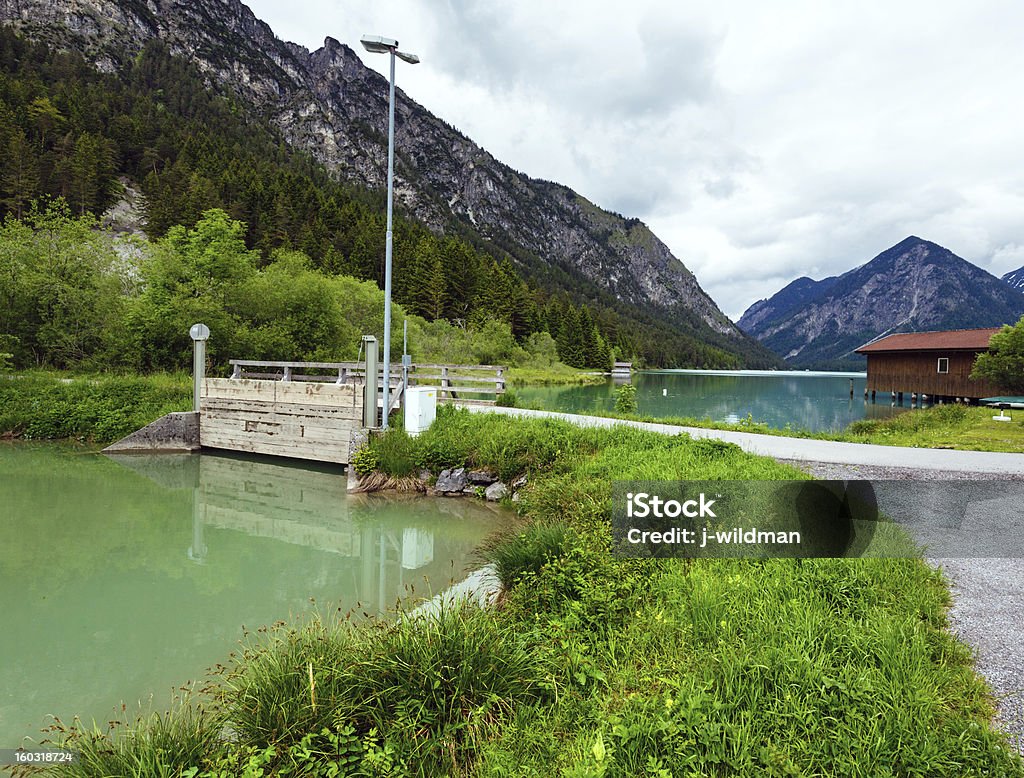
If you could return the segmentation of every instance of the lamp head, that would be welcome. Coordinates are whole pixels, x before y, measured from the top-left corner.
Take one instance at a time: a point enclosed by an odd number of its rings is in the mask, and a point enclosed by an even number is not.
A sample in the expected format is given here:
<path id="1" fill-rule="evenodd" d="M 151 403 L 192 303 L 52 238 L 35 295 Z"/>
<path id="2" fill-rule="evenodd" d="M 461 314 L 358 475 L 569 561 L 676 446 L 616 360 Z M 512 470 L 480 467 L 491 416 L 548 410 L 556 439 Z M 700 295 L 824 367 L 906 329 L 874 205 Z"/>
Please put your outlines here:
<path id="1" fill-rule="evenodd" d="M 397 49 L 398 41 L 394 39 L 387 38 L 380 36 L 373 36 L 365 35 L 359 40 L 366 50 L 375 53 L 389 53 L 392 49 Z"/>
<path id="2" fill-rule="evenodd" d="M 421 61 L 417 55 L 405 52 L 398 51 L 398 41 L 394 39 L 378 36 L 373 36 L 365 35 L 359 40 L 366 50 L 373 53 L 393 53 L 402 60 L 410 64 L 417 64 Z"/>

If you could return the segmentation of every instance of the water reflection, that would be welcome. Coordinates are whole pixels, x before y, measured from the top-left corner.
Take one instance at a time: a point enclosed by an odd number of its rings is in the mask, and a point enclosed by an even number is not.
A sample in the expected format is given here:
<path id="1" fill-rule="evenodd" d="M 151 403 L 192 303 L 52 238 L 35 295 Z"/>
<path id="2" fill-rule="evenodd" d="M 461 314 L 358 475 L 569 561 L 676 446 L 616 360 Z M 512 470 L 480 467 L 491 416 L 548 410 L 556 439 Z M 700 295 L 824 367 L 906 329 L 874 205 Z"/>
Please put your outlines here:
<path id="1" fill-rule="evenodd" d="M 0 445 L 0 600 L 11 628 L 0 631 L 0 747 L 16 746 L 24 735 L 37 735 L 46 715 L 111 718 L 119 701 L 132 705 L 154 693 L 154 708 L 164 705 L 174 684 L 202 676 L 205 668 L 225 658 L 246 626 L 250 629 L 315 609 L 363 615 L 394 607 L 397 601 L 434 594 L 479 564 L 475 547 L 507 519 L 501 510 L 474 500 L 394 499 L 378 495 L 347 495 L 345 475 L 337 468 L 314 469 L 275 462 L 202 455 L 131 456 L 112 459 L 50 447 Z"/>
<path id="2" fill-rule="evenodd" d="M 652 371 L 634 374 L 633 381 L 637 387 L 637 401 L 640 413 L 659 418 L 673 416 L 737 423 L 750 419 L 778 429 L 791 428 L 813 431 L 840 430 L 855 420 L 866 418 L 885 418 L 904 410 L 885 401 L 875 404 L 864 401 L 865 374 L 846 374 L 775 371 L 726 372 L 702 371 Z M 562 387 L 517 387 L 516 392 L 523 403 L 551 410 L 600 413 L 613 410 L 616 383 L 610 380 L 598 385 Z"/>

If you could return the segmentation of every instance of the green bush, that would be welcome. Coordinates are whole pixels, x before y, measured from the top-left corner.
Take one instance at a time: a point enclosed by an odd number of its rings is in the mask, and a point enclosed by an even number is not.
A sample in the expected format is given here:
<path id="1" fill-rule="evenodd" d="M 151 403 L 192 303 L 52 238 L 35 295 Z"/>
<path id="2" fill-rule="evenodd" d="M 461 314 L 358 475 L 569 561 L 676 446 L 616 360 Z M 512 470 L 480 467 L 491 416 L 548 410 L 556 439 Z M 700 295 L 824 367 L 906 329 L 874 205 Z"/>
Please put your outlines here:
<path id="1" fill-rule="evenodd" d="M 638 405 L 636 397 L 637 390 L 635 385 L 631 384 L 624 384 L 615 391 L 615 400 L 614 409 L 617 413 L 628 414 L 636 414 L 638 411 Z"/>
<path id="2" fill-rule="evenodd" d="M 0 381 L 0 432 L 32 439 L 55 439 L 74 438 L 101 443 L 108 443 L 133 432 L 167 413 L 191 410 L 192 401 L 190 382 L 185 374 L 138 377 L 104 376 L 60 380 L 55 375 L 30 373 L 16 380 Z"/>
<path id="3" fill-rule="evenodd" d="M 370 632 L 371 638 L 356 666 L 351 701 L 345 714 L 360 732 L 379 731 L 410 774 L 428 776 L 466 774 L 475 752 L 486 741 L 500 736 L 502 724 L 517 708 L 547 699 L 545 662 L 534 652 L 526 634 L 500 616 L 472 607 L 450 606 L 427 618 L 402 618 L 396 625 L 381 625 Z"/>
<path id="4" fill-rule="evenodd" d="M 220 701 L 239 737 L 237 748 L 268 763 L 273 774 L 284 774 L 289 763 L 310 766 L 342 758 L 353 769 L 339 774 L 373 775 L 372 763 L 388 762 L 395 774 L 431 776 L 463 773 L 481 739 L 496 737 L 502 722 L 518 707 L 546 699 L 545 664 L 534 655 L 527 636 L 497 614 L 470 607 L 449 606 L 426 618 L 402 617 L 395 623 L 348 624 L 314 621 L 298 629 L 276 629 L 248 646 L 224 681 Z"/>
<path id="5" fill-rule="evenodd" d="M 369 445 L 365 445 L 352 454 L 351 459 L 349 464 L 360 477 L 365 477 L 377 471 L 380 465 L 380 460 L 375 450 Z"/>
<path id="6" fill-rule="evenodd" d="M 496 401 L 495 405 L 502 407 L 516 407 L 518 403 L 518 398 L 516 392 L 511 389 L 507 389 L 504 393 L 497 395 Z"/>
<path id="7" fill-rule="evenodd" d="M 415 439 L 416 449 L 415 461 L 418 466 L 437 473 L 443 470 L 466 465 L 470 447 L 470 431 L 472 423 L 469 411 L 457 409 L 449 405 L 443 405 L 437 408 L 437 417 L 435 423 Z"/>

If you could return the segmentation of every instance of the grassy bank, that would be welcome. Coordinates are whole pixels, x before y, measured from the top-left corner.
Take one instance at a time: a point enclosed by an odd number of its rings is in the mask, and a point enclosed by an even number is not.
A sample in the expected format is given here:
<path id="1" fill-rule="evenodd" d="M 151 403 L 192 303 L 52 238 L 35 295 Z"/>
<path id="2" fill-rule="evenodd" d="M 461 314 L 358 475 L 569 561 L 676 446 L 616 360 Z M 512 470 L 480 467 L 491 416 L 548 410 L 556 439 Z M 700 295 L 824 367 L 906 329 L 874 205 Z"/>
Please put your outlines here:
<path id="1" fill-rule="evenodd" d="M 513 386 L 536 385 L 583 385 L 604 383 L 607 379 L 607 374 L 601 372 L 589 370 L 582 370 L 570 367 L 559 362 L 555 362 L 548 368 L 530 367 L 511 367 L 508 372 L 508 382 Z"/>
<path id="2" fill-rule="evenodd" d="M 65 744 L 83 753 L 82 762 L 61 774 L 225 776 L 293 775 L 666 776 L 1024 776 L 1024 765 L 989 724 L 992 709 L 984 686 L 973 671 L 969 652 L 944 629 L 948 593 L 938 573 L 916 560 L 653 561 L 616 559 L 609 552 L 610 483 L 617 479 L 775 479 L 806 477 L 772 460 L 751 456 L 726 443 L 665 436 L 629 429 L 582 429 L 563 423 L 473 414 L 442 408 L 434 428 L 413 441 L 395 430 L 373 445 L 378 463 L 396 476 L 414 467 L 487 467 L 507 481 L 525 473 L 529 479 L 518 504 L 522 525 L 487 546 L 509 590 L 502 607 L 493 611 L 449 610 L 433 621 L 410 620 L 357 626 L 346 621 L 283 625 L 255 635 L 212 682 L 206 706 L 96 733 L 72 733 Z"/>
<path id="3" fill-rule="evenodd" d="M 921 409 L 909 409 L 904 413 L 885 419 L 855 421 L 843 432 L 814 432 L 788 427 L 777 429 L 750 417 L 735 424 L 683 416 L 652 416 L 640 414 L 627 414 L 610 411 L 598 413 L 577 412 L 582 414 L 679 426 L 780 436 L 895 446 L 1018 453 L 1024 453 L 1024 411 L 1006 411 L 1013 419 L 1009 422 L 999 422 L 992 419 L 999 409 L 948 404 Z"/>
<path id="4" fill-rule="evenodd" d="M 992 417 L 1000 413 L 997 409 L 982 407 L 971 407 L 950 404 L 919 410 L 912 410 L 884 420 L 864 420 L 855 422 L 836 439 L 857 442 L 905 446 L 1024 453 L 1024 411 L 1006 411 L 1013 419 L 1008 422 L 994 421 Z"/>
<path id="5" fill-rule="evenodd" d="M 191 378 L 185 374 L 158 374 L 143 376 L 73 375 L 49 371 L 26 373 L 10 377 L 0 376 L 0 438 L 47 439 L 74 439 L 99 444 L 115 441 L 169 412 L 191 410 Z"/>

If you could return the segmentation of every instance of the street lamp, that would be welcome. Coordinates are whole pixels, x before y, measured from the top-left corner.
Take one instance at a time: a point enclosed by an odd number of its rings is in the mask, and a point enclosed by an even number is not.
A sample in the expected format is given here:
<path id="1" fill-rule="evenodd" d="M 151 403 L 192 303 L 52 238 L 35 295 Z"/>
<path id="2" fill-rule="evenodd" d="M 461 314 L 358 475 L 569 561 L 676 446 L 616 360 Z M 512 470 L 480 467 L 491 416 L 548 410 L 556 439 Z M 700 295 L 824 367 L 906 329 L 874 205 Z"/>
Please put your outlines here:
<path id="1" fill-rule="evenodd" d="M 383 397 L 382 428 L 386 429 L 388 425 L 390 366 L 391 292 L 393 238 L 392 227 L 394 155 L 395 66 L 395 56 L 410 64 L 416 64 L 420 61 L 417 55 L 398 51 L 398 41 L 380 36 L 362 36 L 361 41 L 364 48 L 371 53 L 385 53 L 390 55 L 389 119 L 388 138 L 387 211 L 385 272 L 385 297 L 383 347 L 384 353 L 383 376 Z"/>

